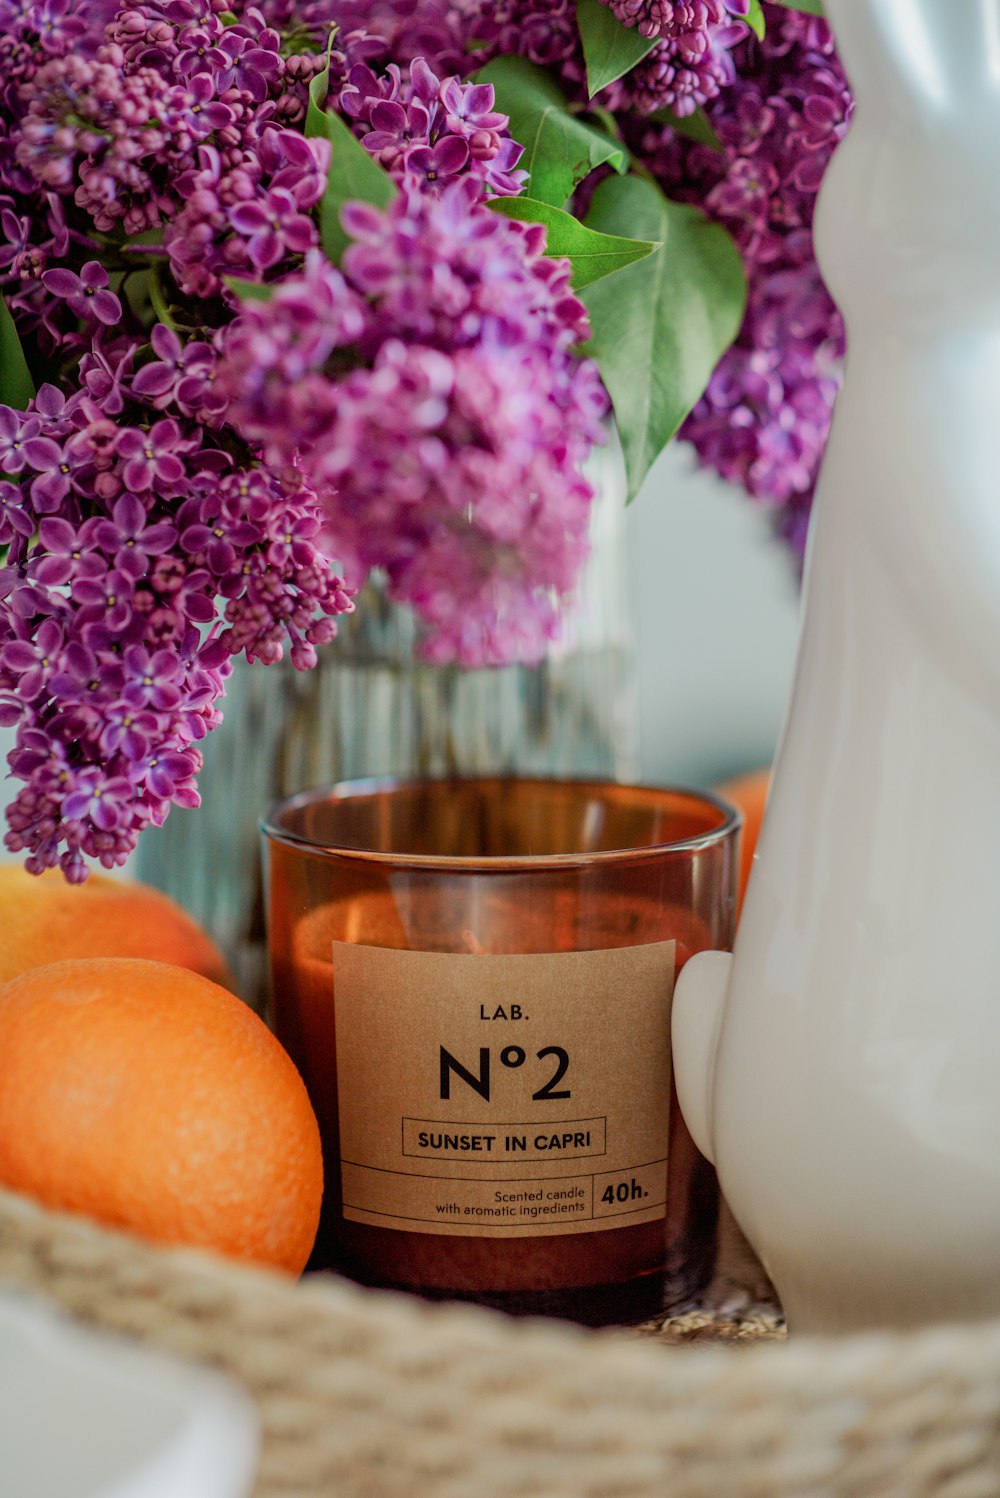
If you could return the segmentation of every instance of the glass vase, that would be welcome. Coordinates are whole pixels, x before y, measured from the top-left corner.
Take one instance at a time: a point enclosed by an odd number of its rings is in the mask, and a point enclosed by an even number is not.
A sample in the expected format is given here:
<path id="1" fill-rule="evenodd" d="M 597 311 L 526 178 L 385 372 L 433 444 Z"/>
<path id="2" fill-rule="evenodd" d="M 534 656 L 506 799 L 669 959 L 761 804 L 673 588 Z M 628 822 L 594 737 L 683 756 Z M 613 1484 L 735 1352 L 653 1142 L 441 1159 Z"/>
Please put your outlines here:
<path id="1" fill-rule="evenodd" d="M 287 661 L 268 668 L 237 663 L 228 685 L 222 725 L 205 741 L 200 810 L 173 809 L 164 826 L 144 833 L 137 857 L 137 877 L 169 893 L 209 930 L 225 951 L 242 997 L 262 1008 L 266 992 L 266 959 L 258 826 L 262 816 L 279 800 L 306 788 L 366 777 L 462 774 L 568 775 L 629 780 L 637 773 L 637 723 L 624 532 L 625 510 L 619 453 L 612 446 L 599 453 L 598 485 L 591 530 L 592 551 L 575 606 L 565 622 L 561 639 L 542 664 L 473 670 L 425 664 L 415 656 L 416 626 L 411 611 L 392 602 L 377 582 L 369 585 L 312 672 L 297 673 Z"/>

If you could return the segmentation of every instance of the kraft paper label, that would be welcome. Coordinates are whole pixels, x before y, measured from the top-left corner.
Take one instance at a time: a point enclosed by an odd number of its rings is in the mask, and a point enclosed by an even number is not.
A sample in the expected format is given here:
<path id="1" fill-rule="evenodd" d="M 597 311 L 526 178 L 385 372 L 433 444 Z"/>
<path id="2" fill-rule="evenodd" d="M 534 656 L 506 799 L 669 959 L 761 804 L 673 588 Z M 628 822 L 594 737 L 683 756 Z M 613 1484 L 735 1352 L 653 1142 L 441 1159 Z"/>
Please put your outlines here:
<path id="1" fill-rule="evenodd" d="M 529 955 L 494 955 L 412 952 L 336 942 L 332 945 L 344 1217 L 356 1222 L 435 1235 L 513 1237 L 592 1232 L 658 1220 L 665 1216 L 670 1092 L 670 1006 L 674 982 L 674 941 L 613 950 Z"/>

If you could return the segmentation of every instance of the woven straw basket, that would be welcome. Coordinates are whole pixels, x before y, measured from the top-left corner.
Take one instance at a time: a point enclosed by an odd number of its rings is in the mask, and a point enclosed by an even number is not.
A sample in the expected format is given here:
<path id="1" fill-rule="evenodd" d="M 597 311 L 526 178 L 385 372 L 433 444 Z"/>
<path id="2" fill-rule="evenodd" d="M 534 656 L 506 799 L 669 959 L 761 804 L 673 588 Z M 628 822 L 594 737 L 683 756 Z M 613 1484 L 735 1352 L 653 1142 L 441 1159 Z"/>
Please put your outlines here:
<path id="1" fill-rule="evenodd" d="M 257 1401 L 264 1434 L 263 1458 L 255 1498 L 585 1498 L 923 1498 L 996 1498 L 1000 1491 L 1000 1323 L 832 1341 L 777 1340 L 775 1316 L 745 1303 L 740 1314 L 721 1306 L 671 1320 L 660 1332 L 585 1332 L 552 1323 L 517 1323 L 469 1308 L 427 1306 L 404 1297 L 362 1291 L 332 1276 L 312 1276 L 298 1283 L 191 1252 L 156 1250 L 0 1193 L 0 1282 L 44 1293 L 81 1318 L 230 1371 Z M 736 1338 L 740 1346 L 710 1344 L 713 1328 Z"/>

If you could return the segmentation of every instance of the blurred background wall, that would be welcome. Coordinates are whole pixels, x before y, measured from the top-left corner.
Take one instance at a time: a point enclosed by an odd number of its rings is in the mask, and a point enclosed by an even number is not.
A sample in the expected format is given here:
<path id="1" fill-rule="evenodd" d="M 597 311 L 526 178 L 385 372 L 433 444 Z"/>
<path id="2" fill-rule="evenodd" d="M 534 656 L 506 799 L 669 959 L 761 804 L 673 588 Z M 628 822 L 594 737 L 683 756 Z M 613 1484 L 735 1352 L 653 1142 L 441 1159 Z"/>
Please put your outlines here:
<path id="1" fill-rule="evenodd" d="M 637 643 L 637 675 L 641 770 L 644 779 L 705 785 L 735 772 L 770 762 L 790 685 L 798 627 L 798 587 L 792 559 L 772 537 L 767 515 L 740 492 L 694 466 L 689 448 L 677 444 L 662 455 L 628 512 L 627 532 Z"/>
<path id="2" fill-rule="evenodd" d="M 639 722 L 639 769 L 642 780 L 705 785 L 732 773 L 770 761 L 789 688 L 797 632 L 798 594 L 793 565 L 783 549 L 772 539 L 766 515 L 740 493 L 694 467 L 689 448 L 677 446 L 664 452 L 626 516 L 627 564 L 636 639 L 636 699 Z M 0 730 L 3 764 L 14 735 Z M 6 786 L 0 780 L 0 800 L 6 801 Z"/>

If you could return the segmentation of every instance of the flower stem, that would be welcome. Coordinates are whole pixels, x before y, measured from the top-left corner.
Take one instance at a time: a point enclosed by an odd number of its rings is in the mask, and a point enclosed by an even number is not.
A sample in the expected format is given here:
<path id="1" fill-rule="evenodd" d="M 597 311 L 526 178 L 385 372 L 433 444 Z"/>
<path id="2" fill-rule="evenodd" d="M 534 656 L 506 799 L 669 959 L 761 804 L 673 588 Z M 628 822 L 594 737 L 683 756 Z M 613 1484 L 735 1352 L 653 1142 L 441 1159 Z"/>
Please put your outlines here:
<path id="1" fill-rule="evenodd" d="M 161 277 L 161 266 L 155 262 L 151 265 L 151 273 L 149 287 L 150 300 L 154 311 L 159 321 L 176 331 L 177 325 L 167 303 Z"/>

